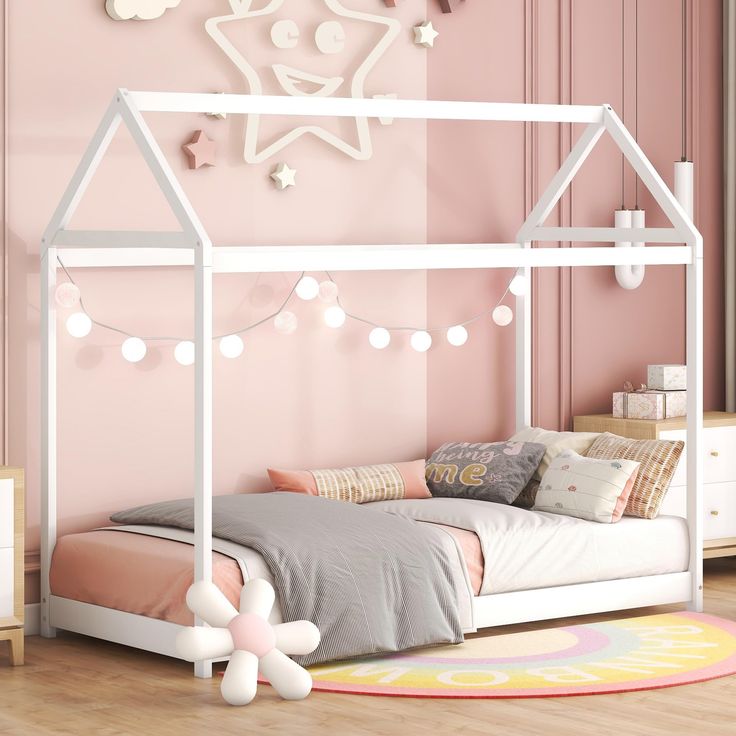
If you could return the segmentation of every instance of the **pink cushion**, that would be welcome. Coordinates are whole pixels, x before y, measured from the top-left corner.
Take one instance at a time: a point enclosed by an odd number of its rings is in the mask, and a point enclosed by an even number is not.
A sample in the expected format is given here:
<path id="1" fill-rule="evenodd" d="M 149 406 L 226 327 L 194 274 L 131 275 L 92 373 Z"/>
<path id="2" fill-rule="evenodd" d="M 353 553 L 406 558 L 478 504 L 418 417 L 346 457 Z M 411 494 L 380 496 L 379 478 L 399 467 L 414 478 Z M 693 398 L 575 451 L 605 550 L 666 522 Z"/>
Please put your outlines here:
<path id="1" fill-rule="evenodd" d="M 300 493 L 356 503 L 361 503 L 384 500 L 419 499 L 431 497 L 425 479 L 425 459 L 413 461 L 390 464 L 307 471 L 296 471 L 268 469 L 268 474 L 274 490 Z"/>

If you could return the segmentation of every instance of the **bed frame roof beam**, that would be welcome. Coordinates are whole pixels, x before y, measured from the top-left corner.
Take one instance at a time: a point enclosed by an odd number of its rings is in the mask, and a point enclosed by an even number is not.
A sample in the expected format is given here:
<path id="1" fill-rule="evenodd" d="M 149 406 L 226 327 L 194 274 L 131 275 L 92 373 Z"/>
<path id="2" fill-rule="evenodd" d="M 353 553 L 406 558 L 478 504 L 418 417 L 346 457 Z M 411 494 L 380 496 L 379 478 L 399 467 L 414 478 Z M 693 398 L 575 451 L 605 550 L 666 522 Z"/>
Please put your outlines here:
<path id="1" fill-rule="evenodd" d="M 219 113 L 236 114 L 287 115 L 331 117 L 391 118 L 400 119 L 532 122 L 579 123 L 603 123 L 603 105 L 571 105 L 391 99 L 369 99 L 228 94 L 182 93 L 120 90 L 120 94 L 131 99 L 137 109 L 143 112 Z"/>
<path id="2" fill-rule="evenodd" d="M 214 273 L 226 273 L 325 271 L 362 271 L 440 269 L 500 268 L 590 266 L 641 265 L 686 265 L 692 262 L 692 248 L 682 246 L 655 246 L 643 248 L 587 247 L 561 248 L 538 248 L 498 247 L 490 245 L 392 246 L 388 249 L 384 246 L 274 246 L 216 247 L 212 249 Z M 57 253 L 68 268 L 143 267 L 164 267 L 193 266 L 194 258 L 192 249 L 165 248 L 63 248 Z"/>

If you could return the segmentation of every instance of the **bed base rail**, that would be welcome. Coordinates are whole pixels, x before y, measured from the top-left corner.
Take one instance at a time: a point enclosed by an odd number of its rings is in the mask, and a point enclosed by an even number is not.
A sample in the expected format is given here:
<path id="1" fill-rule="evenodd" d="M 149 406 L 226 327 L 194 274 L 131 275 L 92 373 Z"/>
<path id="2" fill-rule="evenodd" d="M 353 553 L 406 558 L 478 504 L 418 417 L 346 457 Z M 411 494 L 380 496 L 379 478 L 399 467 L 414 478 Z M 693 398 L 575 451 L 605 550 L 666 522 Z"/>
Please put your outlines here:
<path id="1" fill-rule="evenodd" d="M 687 602 L 691 600 L 691 572 L 676 573 L 530 590 L 473 597 L 473 618 L 475 630 L 491 627 L 610 611 Z M 176 636 L 184 627 L 177 624 L 52 595 L 50 599 L 51 625 L 55 628 L 81 634 L 179 659 L 175 646 Z M 212 665 L 214 660 L 195 664 L 195 675 L 204 678 L 212 677 Z"/>

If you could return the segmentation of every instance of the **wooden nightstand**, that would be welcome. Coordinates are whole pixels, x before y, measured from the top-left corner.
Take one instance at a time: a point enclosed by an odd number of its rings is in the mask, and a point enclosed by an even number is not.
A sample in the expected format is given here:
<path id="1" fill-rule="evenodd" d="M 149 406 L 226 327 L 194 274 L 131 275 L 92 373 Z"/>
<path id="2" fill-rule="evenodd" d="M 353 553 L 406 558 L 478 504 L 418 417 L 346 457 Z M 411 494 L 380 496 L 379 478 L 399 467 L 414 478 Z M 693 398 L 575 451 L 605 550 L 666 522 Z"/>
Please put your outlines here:
<path id="1" fill-rule="evenodd" d="M 703 515 L 704 537 L 704 558 L 736 555 L 736 414 L 721 412 L 707 412 L 704 416 L 704 511 Z M 574 417 L 574 431 L 606 432 L 637 439 L 655 439 L 686 440 L 686 422 L 685 417 L 665 420 L 639 420 L 614 418 L 610 415 L 592 415 Z M 661 508 L 661 514 L 686 516 L 686 447 Z"/>
<path id="2" fill-rule="evenodd" d="M 22 665 L 24 661 L 24 471 L 19 468 L 0 467 L 0 641 L 8 641 L 11 665 Z"/>

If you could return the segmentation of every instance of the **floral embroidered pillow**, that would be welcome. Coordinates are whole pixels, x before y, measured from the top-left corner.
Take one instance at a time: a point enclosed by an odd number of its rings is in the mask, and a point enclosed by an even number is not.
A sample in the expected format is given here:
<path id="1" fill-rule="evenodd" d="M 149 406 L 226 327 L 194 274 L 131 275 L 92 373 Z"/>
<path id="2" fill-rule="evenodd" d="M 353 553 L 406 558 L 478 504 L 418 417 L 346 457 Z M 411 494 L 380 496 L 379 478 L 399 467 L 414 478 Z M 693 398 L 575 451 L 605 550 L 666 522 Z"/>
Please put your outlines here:
<path id="1" fill-rule="evenodd" d="M 523 490 L 536 470 L 546 450 L 545 445 L 538 443 L 509 441 L 494 443 L 446 443 L 433 453 L 426 466 L 426 478 L 429 489 L 433 496 L 464 498 L 511 504 Z"/>
<path id="2" fill-rule="evenodd" d="M 551 462 L 542 479 L 534 504 L 534 510 L 566 515 L 595 522 L 612 523 L 619 521 L 623 513 L 639 472 L 640 462 L 622 459 L 595 459 L 581 456 L 571 450 L 566 450 Z"/>

